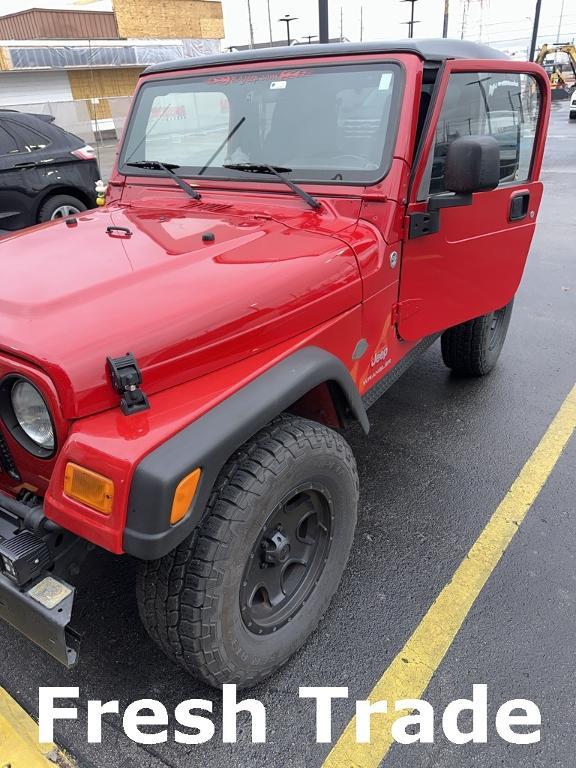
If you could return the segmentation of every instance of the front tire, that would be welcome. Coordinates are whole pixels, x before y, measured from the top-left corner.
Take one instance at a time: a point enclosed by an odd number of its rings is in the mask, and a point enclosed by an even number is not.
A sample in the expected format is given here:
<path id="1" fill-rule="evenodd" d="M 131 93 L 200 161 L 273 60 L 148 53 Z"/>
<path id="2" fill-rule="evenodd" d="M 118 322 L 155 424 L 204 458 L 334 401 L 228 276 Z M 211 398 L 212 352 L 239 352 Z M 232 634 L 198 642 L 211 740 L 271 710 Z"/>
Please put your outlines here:
<path id="1" fill-rule="evenodd" d="M 441 350 L 444 363 L 456 373 L 467 376 L 482 376 L 487 374 L 494 368 L 502 350 L 507 333 L 513 308 L 513 300 L 508 304 L 500 309 L 448 329 L 441 336 Z"/>
<path id="2" fill-rule="evenodd" d="M 255 685 L 283 665 L 315 629 L 335 593 L 347 561 L 355 529 L 359 485 L 355 461 L 351 449 L 342 436 L 320 424 L 298 417 L 285 415 L 274 420 L 231 457 L 220 474 L 200 528 L 172 553 L 157 561 L 142 564 L 137 591 L 140 614 L 149 633 L 165 652 L 192 674 L 215 687 L 232 682 L 243 688 Z"/>

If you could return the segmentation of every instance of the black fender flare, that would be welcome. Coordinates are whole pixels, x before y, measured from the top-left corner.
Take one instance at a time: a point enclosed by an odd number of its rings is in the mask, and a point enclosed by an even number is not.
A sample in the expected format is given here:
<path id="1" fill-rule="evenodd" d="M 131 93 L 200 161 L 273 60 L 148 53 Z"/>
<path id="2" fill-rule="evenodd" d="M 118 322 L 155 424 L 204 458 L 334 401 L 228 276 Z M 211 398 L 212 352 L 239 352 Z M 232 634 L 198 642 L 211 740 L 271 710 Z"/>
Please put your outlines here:
<path id="1" fill-rule="evenodd" d="M 311 346 L 299 350 L 276 364 L 145 456 L 135 469 L 130 490 L 127 519 L 123 542 L 124 552 L 147 561 L 161 557 L 174 549 L 190 534 L 200 521 L 216 480 L 227 460 L 238 448 L 274 418 L 315 387 L 326 382 L 332 382 L 339 386 L 346 399 L 349 409 L 367 434 L 369 421 L 359 392 L 349 372 L 340 359 L 324 350 Z M 179 523 L 170 526 L 170 515 L 176 487 L 183 478 L 199 466 L 203 471 L 190 511 Z"/>

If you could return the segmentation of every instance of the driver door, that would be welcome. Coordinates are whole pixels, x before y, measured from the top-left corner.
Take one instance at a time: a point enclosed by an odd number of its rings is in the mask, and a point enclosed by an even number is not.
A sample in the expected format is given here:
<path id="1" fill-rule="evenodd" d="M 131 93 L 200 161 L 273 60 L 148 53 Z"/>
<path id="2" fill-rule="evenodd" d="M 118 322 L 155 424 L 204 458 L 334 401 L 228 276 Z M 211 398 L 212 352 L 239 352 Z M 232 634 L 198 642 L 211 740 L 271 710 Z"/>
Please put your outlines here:
<path id="1" fill-rule="evenodd" d="M 533 235 L 542 193 L 542 184 L 539 178 L 549 111 L 549 86 L 541 68 L 534 64 L 504 60 L 468 61 L 447 61 L 440 74 L 428 121 L 414 166 L 406 218 L 397 317 L 398 332 L 405 340 L 416 340 L 502 307 L 512 299 L 520 282 Z M 428 202 L 432 196 L 451 196 L 444 184 L 444 163 L 448 145 L 457 138 L 471 135 L 492 135 L 500 144 L 500 184 L 495 190 L 473 194 L 471 205 L 428 211 Z"/>

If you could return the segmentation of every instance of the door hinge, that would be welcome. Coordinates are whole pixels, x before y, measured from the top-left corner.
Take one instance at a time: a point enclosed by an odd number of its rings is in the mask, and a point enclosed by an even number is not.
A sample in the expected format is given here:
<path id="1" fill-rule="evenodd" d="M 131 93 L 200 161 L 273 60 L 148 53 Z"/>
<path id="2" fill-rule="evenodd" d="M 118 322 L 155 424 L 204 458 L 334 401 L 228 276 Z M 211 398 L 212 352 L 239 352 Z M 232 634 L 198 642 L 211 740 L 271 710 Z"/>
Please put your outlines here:
<path id="1" fill-rule="evenodd" d="M 396 303 L 392 305 L 391 314 L 391 323 L 393 326 L 398 324 L 400 317 L 400 303 Z"/>
<path id="2" fill-rule="evenodd" d="M 408 235 L 409 239 L 413 239 L 438 232 L 440 224 L 440 217 L 438 209 L 426 212 L 417 212 L 408 214 L 409 224 L 409 228 Z"/>
<path id="3" fill-rule="evenodd" d="M 128 353 L 124 356 L 115 358 L 108 357 L 107 360 L 114 389 L 121 395 L 120 406 L 123 414 L 130 415 L 150 408 L 147 396 L 140 388 L 142 381 L 142 374 L 135 357 L 132 353 Z"/>

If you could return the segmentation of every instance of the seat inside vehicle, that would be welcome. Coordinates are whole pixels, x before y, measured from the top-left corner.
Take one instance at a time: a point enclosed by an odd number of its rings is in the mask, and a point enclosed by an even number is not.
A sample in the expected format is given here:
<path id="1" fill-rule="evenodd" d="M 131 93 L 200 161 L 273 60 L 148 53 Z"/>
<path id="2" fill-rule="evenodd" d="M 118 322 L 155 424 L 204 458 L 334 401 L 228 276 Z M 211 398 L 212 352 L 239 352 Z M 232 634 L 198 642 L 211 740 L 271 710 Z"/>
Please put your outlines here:
<path id="1" fill-rule="evenodd" d="M 344 169 L 377 169 L 381 163 L 382 137 L 386 133 L 390 109 L 390 90 L 378 90 L 378 85 L 354 88 L 351 82 L 348 88 L 313 90 L 305 79 L 290 82 L 290 88 L 279 92 L 279 96 L 273 105 L 270 126 L 263 142 L 263 155 L 268 162 L 293 168 L 307 167 L 332 168 L 338 163 Z M 381 73 L 374 73 L 379 79 Z"/>

